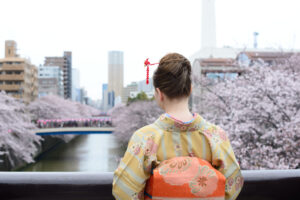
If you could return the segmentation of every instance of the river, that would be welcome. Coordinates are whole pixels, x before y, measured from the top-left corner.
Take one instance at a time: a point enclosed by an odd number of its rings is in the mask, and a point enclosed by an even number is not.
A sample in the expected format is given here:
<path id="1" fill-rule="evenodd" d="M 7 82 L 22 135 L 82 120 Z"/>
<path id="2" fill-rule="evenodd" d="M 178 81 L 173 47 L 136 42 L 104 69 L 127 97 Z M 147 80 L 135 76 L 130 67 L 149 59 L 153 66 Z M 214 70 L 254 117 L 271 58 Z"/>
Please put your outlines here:
<path id="1" fill-rule="evenodd" d="M 117 143 L 113 134 L 91 134 L 89 135 L 81 135 L 77 137 L 68 143 L 62 143 L 57 146 L 51 150 L 43 154 L 38 158 L 36 162 L 25 167 L 22 171 L 91 171 L 106 172 L 110 172 L 114 171 L 117 167 L 118 162 L 117 158 L 120 153 L 119 145 Z"/>

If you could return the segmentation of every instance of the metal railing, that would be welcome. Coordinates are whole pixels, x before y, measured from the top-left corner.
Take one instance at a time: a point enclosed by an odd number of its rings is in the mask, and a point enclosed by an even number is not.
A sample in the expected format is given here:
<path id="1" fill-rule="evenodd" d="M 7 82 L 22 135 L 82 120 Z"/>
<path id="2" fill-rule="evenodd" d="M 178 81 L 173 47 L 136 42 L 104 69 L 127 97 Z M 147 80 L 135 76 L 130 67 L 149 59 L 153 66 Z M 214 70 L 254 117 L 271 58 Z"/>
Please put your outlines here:
<path id="1" fill-rule="evenodd" d="M 0 199 L 3 200 L 59 200 L 107 200 L 114 199 L 112 195 L 112 182 L 113 172 L 95 173 L 87 172 L 0 172 Z M 278 199 L 282 200 L 299 199 L 300 179 L 300 170 L 245 170 L 247 171 L 242 171 L 245 181 L 243 188 L 238 198 L 240 200 L 265 200 Z"/>

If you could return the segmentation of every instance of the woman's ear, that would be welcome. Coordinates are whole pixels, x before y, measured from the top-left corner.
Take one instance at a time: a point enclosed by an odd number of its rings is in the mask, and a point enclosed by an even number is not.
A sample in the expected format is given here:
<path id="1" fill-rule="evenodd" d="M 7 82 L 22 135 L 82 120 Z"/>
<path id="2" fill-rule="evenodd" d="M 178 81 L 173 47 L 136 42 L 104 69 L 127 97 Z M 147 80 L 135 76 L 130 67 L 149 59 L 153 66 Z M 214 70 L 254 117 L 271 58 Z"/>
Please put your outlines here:
<path id="1" fill-rule="evenodd" d="M 164 99 L 163 93 L 161 92 L 159 88 L 156 88 L 160 102 L 161 101 L 165 100 Z"/>

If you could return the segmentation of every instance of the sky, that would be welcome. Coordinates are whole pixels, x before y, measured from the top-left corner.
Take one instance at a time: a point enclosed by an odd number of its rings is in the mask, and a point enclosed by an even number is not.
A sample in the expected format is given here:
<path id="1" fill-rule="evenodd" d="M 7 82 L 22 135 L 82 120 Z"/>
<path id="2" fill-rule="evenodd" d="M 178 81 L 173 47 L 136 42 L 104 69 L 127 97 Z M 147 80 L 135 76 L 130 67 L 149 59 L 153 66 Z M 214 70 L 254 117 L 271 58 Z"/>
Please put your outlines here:
<path id="1" fill-rule="evenodd" d="M 44 63 L 45 56 L 62 56 L 64 51 L 73 51 L 73 68 L 77 68 L 80 72 L 80 86 L 86 89 L 89 97 L 95 100 L 102 98 L 102 84 L 108 82 L 108 51 L 117 50 L 124 52 L 124 86 L 134 81 L 145 80 L 146 74 L 143 64 L 145 59 L 149 58 L 150 62 L 158 62 L 161 57 L 170 52 L 177 52 L 189 57 L 201 48 L 201 0 L 83 0 L 0 0 L 0 58 L 4 57 L 4 48 L 5 40 L 13 40 L 17 41 L 18 53 L 23 57 L 30 58 L 31 62 L 37 66 Z M 229 46 L 237 48 L 253 48 L 253 32 L 259 32 L 258 41 L 258 48 L 271 48 L 300 49 L 300 26 L 298 25 L 300 17 L 300 0 L 216 0 L 216 17 L 217 47 Z M 151 67 L 149 76 L 152 76 L 155 67 Z"/>

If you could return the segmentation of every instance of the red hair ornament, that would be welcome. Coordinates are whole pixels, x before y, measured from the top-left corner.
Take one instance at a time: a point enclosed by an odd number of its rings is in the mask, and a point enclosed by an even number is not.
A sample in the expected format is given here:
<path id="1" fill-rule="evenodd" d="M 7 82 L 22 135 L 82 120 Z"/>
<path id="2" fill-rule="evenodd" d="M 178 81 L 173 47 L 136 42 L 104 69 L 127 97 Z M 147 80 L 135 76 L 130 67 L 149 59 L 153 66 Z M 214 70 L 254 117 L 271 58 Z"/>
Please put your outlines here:
<path id="1" fill-rule="evenodd" d="M 160 63 L 152 63 L 152 64 L 149 62 L 149 58 L 147 58 L 144 63 L 144 66 L 147 67 L 146 72 L 146 84 L 149 84 L 149 67 L 150 65 L 155 65 Z"/>

